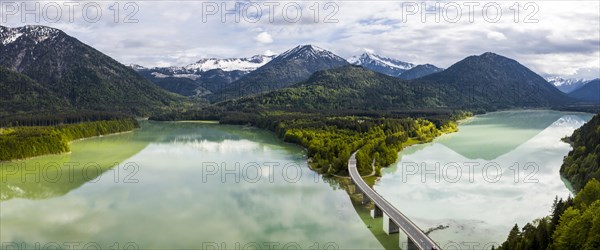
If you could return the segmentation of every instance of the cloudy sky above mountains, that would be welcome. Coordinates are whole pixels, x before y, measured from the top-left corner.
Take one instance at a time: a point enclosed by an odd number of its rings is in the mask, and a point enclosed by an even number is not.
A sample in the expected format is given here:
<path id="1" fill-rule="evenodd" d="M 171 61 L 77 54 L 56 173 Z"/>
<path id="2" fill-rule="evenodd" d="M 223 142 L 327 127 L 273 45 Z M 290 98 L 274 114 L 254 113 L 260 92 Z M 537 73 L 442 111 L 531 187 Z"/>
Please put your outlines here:
<path id="1" fill-rule="evenodd" d="M 82 2 L 76 7 L 73 1 L 25 2 L 27 10 L 37 9 L 40 21 L 35 21 L 35 14 L 24 12 L 22 2 L 1 2 L 0 24 L 13 27 L 29 24 L 40 24 L 58 28 L 126 64 L 134 63 L 146 66 L 164 66 L 185 65 L 204 57 L 244 57 L 266 53 L 280 53 L 299 44 L 314 44 L 347 58 L 371 49 L 379 54 L 418 64 L 431 63 L 444 68 L 467 56 L 491 51 L 517 60 L 540 74 L 594 78 L 600 74 L 600 3 L 596 1 L 540 1 L 524 2 L 505 1 L 491 2 L 438 2 L 429 2 L 385 1 L 225 1 L 154 1 L 120 2 L 116 7 L 114 1 Z M 97 9 L 101 9 L 103 15 L 97 16 Z M 130 23 L 124 22 L 129 17 Z"/>

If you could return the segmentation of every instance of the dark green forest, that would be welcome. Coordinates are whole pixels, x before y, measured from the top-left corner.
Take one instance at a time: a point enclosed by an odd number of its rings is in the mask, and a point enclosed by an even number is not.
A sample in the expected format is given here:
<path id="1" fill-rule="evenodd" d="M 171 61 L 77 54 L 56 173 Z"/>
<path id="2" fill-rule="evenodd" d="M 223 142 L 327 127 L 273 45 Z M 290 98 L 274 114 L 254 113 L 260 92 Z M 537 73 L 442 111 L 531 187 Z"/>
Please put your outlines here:
<path id="1" fill-rule="evenodd" d="M 561 174 L 570 181 L 577 194 L 574 198 L 569 197 L 565 200 L 556 198 L 553 205 L 551 215 L 526 224 L 522 229 L 516 224 L 509 233 L 507 240 L 496 249 L 516 250 L 573 249 L 600 249 L 600 183 L 598 179 L 598 163 L 600 152 L 600 114 L 597 114 L 587 123 L 575 131 L 567 140 L 573 144 L 573 150 L 567 155 L 561 168 Z"/>
<path id="2" fill-rule="evenodd" d="M 71 108 L 70 104 L 67 101 L 52 94 L 48 88 L 37 82 L 27 76 L 0 66 L 0 116 L 4 115 L 30 111 L 35 110 L 47 110 L 52 112 L 69 108 Z"/>
<path id="3" fill-rule="evenodd" d="M 108 120 L 59 125 L 55 126 L 30 126 L 8 127 L 0 128 L 0 161 L 5 161 L 28 158 L 48 154 L 53 154 L 69 152 L 70 150 L 69 142 L 75 140 L 90 137 L 128 131 L 138 128 L 139 126 L 136 120 L 131 118 L 121 118 L 123 119 Z"/>
<path id="4" fill-rule="evenodd" d="M 537 219 L 521 228 L 516 223 L 510 232 L 506 241 L 496 249 L 524 250 L 563 249 L 584 249 L 589 250 L 600 249 L 600 183 L 595 179 L 591 179 L 586 185 L 574 198 L 562 199 L 555 199 L 552 209 L 552 214 L 543 218 Z"/>
<path id="5" fill-rule="evenodd" d="M 580 190 L 587 182 L 593 178 L 600 180 L 600 115 L 595 115 L 590 121 L 581 127 L 574 131 L 573 135 L 565 140 L 572 144 L 573 149 L 564 160 L 560 170 L 561 174 L 570 181 L 575 190 Z"/>

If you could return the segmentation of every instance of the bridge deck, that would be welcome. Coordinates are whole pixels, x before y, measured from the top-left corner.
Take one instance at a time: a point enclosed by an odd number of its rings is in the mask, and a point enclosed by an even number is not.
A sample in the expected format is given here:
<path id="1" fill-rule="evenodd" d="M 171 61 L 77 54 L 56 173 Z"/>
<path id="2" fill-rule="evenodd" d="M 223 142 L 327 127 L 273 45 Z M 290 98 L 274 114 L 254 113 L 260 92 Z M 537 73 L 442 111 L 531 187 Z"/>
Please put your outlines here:
<path id="1" fill-rule="evenodd" d="M 349 173 L 351 178 L 364 195 L 370 198 L 384 213 L 388 215 L 391 220 L 398 225 L 401 230 L 413 241 L 418 248 L 422 250 L 442 249 L 422 231 L 410 220 L 403 214 L 364 182 L 358 171 L 356 164 L 356 152 L 354 152 L 350 158 L 348 164 Z"/>

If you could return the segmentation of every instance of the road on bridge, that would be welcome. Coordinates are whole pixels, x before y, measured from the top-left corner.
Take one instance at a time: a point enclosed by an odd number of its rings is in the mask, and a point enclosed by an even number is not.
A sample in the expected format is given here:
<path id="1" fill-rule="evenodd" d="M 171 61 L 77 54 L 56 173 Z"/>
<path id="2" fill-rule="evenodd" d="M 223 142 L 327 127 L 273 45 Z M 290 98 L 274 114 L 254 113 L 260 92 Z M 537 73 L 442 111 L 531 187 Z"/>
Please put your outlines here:
<path id="1" fill-rule="evenodd" d="M 364 195 L 365 195 L 379 207 L 401 230 L 406 233 L 408 237 L 412 240 L 417 247 L 422 250 L 442 249 L 422 231 L 407 217 L 371 188 L 362 178 L 359 173 L 357 167 L 356 154 L 358 151 L 353 153 L 348 162 L 348 168 L 351 178 Z"/>

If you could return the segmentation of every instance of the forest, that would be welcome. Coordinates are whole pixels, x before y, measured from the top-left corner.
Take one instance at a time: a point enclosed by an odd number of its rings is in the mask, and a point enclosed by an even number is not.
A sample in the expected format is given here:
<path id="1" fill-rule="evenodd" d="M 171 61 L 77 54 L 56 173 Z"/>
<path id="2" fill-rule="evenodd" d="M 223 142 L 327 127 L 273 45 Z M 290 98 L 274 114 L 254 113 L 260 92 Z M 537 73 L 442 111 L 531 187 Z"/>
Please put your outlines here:
<path id="1" fill-rule="evenodd" d="M 586 124 L 574 131 L 571 137 L 565 138 L 566 141 L 572 144 L 573 149 L 565 159 L 561 168 L 560 173 L 571 182 L 572 185 L 575 190 L 580 190 L 589 181 L 593 178 L 600 180 L 600 115 L 596 115 Z"/>
<path id="2" fill-rule="evenodd" d="M 563 176 L 569 180 L 577 193 L 574 198 L 569 197 L 565 200 L 556 198 L 553 204 L 551 215 L 543 218 L 537 219 L 521 228 L 516 224 L 509 233 L 506 241 L 496 249 L 509 249 L 513 250 L 530 249 L 534 250 L 555 249 L 600 249 L 600 188 L 598 164 L 600 152 L 600 114 L 598 114 L 580 128 L 574 131 L 573 135 L 566 140 L 572 144 L 573 149 L 565 159 L 560 171 Z"/>
<path id="3" fill-rule="evenodd" d="M 0 127 L 0 161 L 7 161 L 51 154 L 65 153 L 70 151 L 69 143 L 74 140 L 90 137 L 115 133 L 130 131 L 140 126 L 134 118 L 121 118 L 119 119 L 95 121 L 72 124 L 64 124 L 52 126 L 29 126 L 7 127 Z"/>
<path id="4" fill-rule="evenodd" d="M 340 116 L 297 112 L 271 111 L 256 114 L 240 113 L 226 113 L 221 116 L 220 123 L 227 124 L 248 124 L 273 131 L 286 142 L 295 143 L 306 148 L 311 168 L 323 174 L 336 175 L 348 175 L 347 168 L 347 162 L 351 154 L 355 151 L 360 150 L 357 156 L 359 172 L 363 175 L 370 175 L 375 168 L 375 174 L 379 176 L 379 170 L 395 162 L 399 151 L 410 144 L 426 142 L 444 133 L 457 131 L 457 121 L 473 114 L 470 113 L 458 112 L 442 114 L 430 114 L 424 118 L 418 118 L 401 114 L 389 117 L 375 116 L 345 115 Z"/>
<path id="5" fill-rule="evenodd" d="M 600 249 L 600 183 L 595 179 L 591 179 L 586 185 L 574 198 L 569 197 L 565 200 L 561 199 L 555 199 L 552 209 L 552 214 L 546 217 L 538 219 L 526 224 L 521 230 L 516 223 L 509 233 L 507 240 L 495 249 L 525 250 L 562 249 L 584 249 L 589 250 Z"/>

